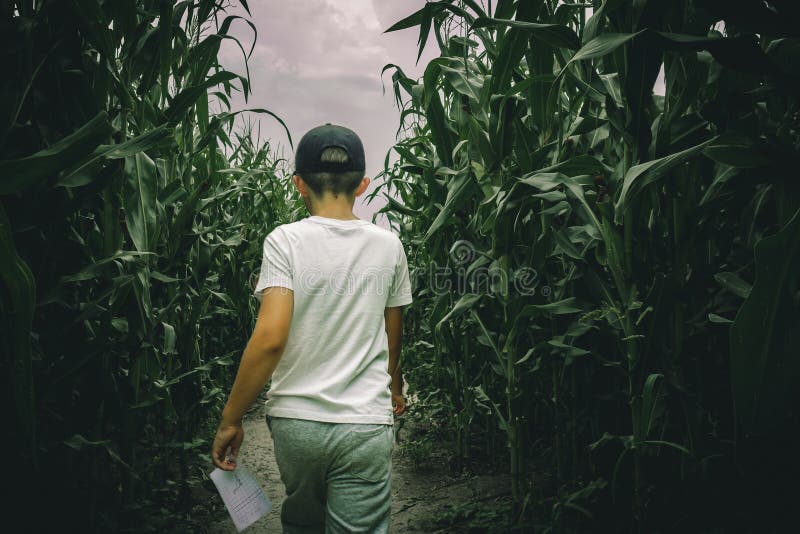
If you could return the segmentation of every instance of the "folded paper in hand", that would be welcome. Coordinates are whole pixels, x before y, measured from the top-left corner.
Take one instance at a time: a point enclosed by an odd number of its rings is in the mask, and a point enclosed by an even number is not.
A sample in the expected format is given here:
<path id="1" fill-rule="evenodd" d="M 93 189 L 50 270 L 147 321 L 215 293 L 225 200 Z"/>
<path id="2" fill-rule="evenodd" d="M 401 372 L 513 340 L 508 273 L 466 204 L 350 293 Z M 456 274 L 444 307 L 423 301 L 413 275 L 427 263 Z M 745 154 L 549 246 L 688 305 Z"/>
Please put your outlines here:
<path id="1" fill-rule="evenodd" d="M 241 466 L 232 471 L 226 471 L 216 468 L 209 476 L 217 488 L 233 520 L 238 532 L 240 532 L 271 511 L 272 505 L 258 481 L 246 470 Z"/>

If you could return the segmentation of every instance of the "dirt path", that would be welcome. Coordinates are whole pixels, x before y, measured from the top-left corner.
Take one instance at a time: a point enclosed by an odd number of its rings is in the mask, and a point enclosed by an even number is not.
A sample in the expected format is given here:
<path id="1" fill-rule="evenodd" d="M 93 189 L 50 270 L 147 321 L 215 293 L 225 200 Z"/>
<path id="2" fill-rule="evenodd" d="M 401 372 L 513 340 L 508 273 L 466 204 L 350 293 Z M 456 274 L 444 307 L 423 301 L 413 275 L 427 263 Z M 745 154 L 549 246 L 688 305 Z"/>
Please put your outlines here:
<path id="1" fill-rule="evenodd" d="M 486 500 L 500 494 L 508 487 L 506 477 L 498 475 L 468 476 L 451 476 L 446 466 L 433 460 L 422 469 L 416 469 L 404 450 L 402 439 L 407 431 L 405 427 L 401 432 L 401 443 L 395 445 L 393 457 L 392 510 L 392 524 L 390 532 L 407 534 L 450 531 L 435 524 L 445 510 L 452 510 L 453 505 Z M 281 533 L 280 509 L 284 496 L 284 490 L 274 456 L 273 445 L 265 419 L 263 401 L 259 402 L 244 418 L 245 440 L 239 455 L 239 462 L 254 474 L 260 481 L 273 505 L 272 512 L 250 527 L 246 532 L 255 533 Z M 209 527 L 208 533 L 235 534 L 236 530 L 226 511 L 221 508 L 217 519 Z"/>

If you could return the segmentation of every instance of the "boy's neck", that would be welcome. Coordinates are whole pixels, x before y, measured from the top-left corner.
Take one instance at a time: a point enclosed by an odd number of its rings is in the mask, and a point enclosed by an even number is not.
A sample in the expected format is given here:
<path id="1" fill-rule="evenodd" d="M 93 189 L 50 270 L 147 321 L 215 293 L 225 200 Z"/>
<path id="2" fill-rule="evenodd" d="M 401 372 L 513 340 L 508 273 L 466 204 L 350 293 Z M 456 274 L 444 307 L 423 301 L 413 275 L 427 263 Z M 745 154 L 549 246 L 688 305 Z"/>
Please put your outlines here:
<path id="1" fill-rule="evenodd" d="M 345 220 L 356 220 L 359 218 L 354 215 L 352 210 L 353 204 L 345 204 L 338 202 L 334 203 L 321 203 L 316 205 L 312 205 L 309 209 L 310 214 L 313 215 L 327 218 Z"/>

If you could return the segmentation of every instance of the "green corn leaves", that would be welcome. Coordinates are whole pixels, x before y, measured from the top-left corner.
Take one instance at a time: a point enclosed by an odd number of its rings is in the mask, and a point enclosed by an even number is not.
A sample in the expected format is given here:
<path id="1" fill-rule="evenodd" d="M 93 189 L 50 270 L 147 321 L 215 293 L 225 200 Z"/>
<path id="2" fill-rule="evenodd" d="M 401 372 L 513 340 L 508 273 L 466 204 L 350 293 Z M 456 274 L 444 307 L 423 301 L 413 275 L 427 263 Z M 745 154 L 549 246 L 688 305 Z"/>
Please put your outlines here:
<path id="1" fill-rule="evenodd" d="M 431 2 L 389 29 L 420 27 L 420 47 L 433 31 L 443 52 L 428 64 L 421 84 L 395 67 L 394 92 L 408 136 L 397 141 L 398 162 L 386 174 L 391 197 L 384 211 L 415 252 L 408 258 L 425 283 L 409 314 L 413 336 L 435 340 L 432 352 L 417 344 L 408 354 L 410 381 L 439 409 L 453 414 L 454 454 L 460 460 L 472 446 L 477 455 L 496 456 L 499 445 L 508 455 L 511 497 L 517 504 L 510 522 L 521 529 L 549 517 L 551 530 L 647 531 L 674 528 L 680 521 L 731 530 L 743 528 L 741 520 L 711 519 L 694 502 L 725 508 L 734 501 L 747 517 L 776 518 L 763 503 L 792 508 L 773 480 L 791 488 L 790 469 L 800 468 L 790 445 L 798 440 L 795 349 L 797 345 L 797 212 L 800 202 L 794 176 L 798 151 L 796 57 L 798 49 L 774 15 L 794 19 L 789 3 L 662 2 L 610 0 L 588 4 L 543 0 L 503 1 L 475 6 L 467 2 Z M 769 498 L 742 498 L 753 486 L 768 492 Z M 543 465 L 555 489 L 542 489 L 541 469 Z M 779 519 L 763 519 L 776 531 L 782 530 Z"/>
<path id="2" fill-rule="evenodd" d="M 240 129 L 233 121 L 246 112 L 270 116 L 288 130 L 284 121 L 265 108 L 230 110 L 231 92 L 250 93 L 249 76 L 222 70 L 217 58 L 221 41 L 235 42 L 246 59 L 250 53 L 230 33 L 237 22 L 256 30 L 251 21 L 231 15 L 214 2 L 75 2 L 21 5 L 19 10 L 4 10 L 4 53 L 11 69 L 0 90 L 11 107 L 3 115 L 3 142 L 0 146 L 0 332 L 4 404 L 10 407 L 6 430 L 17 454 L 11 477 L 25 476 L 58 497 L 53 514 L 31 516 L 31 530 L 75 529 L 98 531 L 147 524 L 160 507 L 179 510 L 178 495 L 185 495 L 208 439 L 201 437 L 210 417 L 216 417 L 233 378 L 229 367 L 245 346 L 257 310 L 252 294 L 264 236 L 274 226 L 304 215 L 304 206 L 285 179 L 286 165 L 249 129 Z M 34 495 L 21 487 L 10 505 L 24 514 Z"/>
<path id="3" fill-rule="evenodd" d="M 785 400 L 793 395 L 800 377 L 800 362 L 797 357 L 798 330 L 800 313 L 796 300 L 789 292 L 789 287 L 796 287 L 800 270 L 800 209 L 778 233 L 760 240 L 755 246 L 755 281 L 749 293 L 739 292 L 747 298 L 739 310 L 730 329 L 731 361 L 731 383 L 733 391 L 737 433 L 742 437 L 755 433 L 765 433 L 785 423 Z"/>
<path id="4" fill-rule="evenodd" d="M 714 140 L 708 140 L 698 145 L 656 160 L 646 162 L 631 167 L 624 176 L 620 193 L 615 204 L 615 223 L 621 223 L 624 212 L 634 196 L 638 194 L 644 188 L 662 178 L 674 168 L 699 154 L 707 146 Z"/>
<path id="5" fill-rule="evenodd" d="M 486 17 L 477 19 L 473 24 L 471 28 L 476 29 L 496 25 L 508 26 L 514 28 L 525 30 L 543 42 L 557 48 L 577 49 L 580 48 L 580 42 L 577 36 L 573 30 L 567 27 L 556 24 L 545 24 L 515 20 L 505 20 Z"/>
<path id="6" fill-rule="evenodd" d="M 20 159 L 0 161 L 0 194 L 8 194 L 37 185 L 42 181 L 55 176 L 58 172 L 75 164 L 94 151 L 113 131 L 105 112 L 100 112 L 95 117 L 78 129 L 52 145 L 32 155 Z"/>
<path id="7" fill-rule="evenodd" d="M 33 274 L 28 266 L 19 255 L 14 244 L 11 223 L 0 205 L 0 253 L 4 259 L 0 263 L 0 277 L 8 300 L 3 315 L 3 322 L 7 337 L 3 347 L 10 364 L 16 424 L 20 430 L 21 444 L 25 447 L 22 453 L 24 460 L 36 464 L 36 437 L 34 387 L 32 364 L 31 333 L 36 297 L 36 285 Z"/>
<path id="8" fill-rule="evenodd" d="M 145 154 L 141 152 L 125 158 L 125 169 L 126 183 L 123 189 L 123 205 L 125 212 L 127 227 L 134 245 L 139 252 L 147 252 L 151 250 L 157 239 L 157 225 L 156 198 L 157 190 L 156 167 L 153 161 Z"/>

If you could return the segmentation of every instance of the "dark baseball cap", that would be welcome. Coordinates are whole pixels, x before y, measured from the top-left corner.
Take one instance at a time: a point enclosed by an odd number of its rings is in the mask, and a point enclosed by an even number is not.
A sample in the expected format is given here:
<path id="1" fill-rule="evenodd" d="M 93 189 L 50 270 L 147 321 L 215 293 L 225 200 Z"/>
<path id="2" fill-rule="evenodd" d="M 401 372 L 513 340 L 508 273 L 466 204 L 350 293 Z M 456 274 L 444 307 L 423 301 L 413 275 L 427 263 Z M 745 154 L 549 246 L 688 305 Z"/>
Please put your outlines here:
<path id="1" fill-rule="evenodd" d="M 295 172 L 299 173 L 308 172 L 332 172 L 365 171 L 365 155 L 363 145 L 357 134 L 350 129 L 343 126 L 327 123 L 309 130 L 301 139 L 295 153 Z M 320 161 L 320 154 L 327 148 L 336 146 L 344 149 L 349 157 L 348 161 L 343 163 L 324 162 Z"/>

